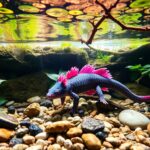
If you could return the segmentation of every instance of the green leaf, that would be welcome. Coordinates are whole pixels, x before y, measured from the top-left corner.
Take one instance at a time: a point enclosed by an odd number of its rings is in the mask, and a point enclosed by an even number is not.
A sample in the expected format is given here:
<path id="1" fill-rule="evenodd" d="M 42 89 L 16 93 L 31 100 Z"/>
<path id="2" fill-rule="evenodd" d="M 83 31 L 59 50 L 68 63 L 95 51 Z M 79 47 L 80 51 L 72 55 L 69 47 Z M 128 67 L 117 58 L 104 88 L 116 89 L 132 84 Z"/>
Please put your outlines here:
<path id="1" fill-rule="evenodd" d="M 0 96 L 0 106 L 6 103 L 8 100 L 4 99 L 6 98 L 1 98 Z"/>
<path id="2" fill-rule="evenodd" d="M 50 73 L 46 73 L 47 76 L 51 79 L 55 81 L 57 81 L 59 75 L 58 74 Z"/>
<path id="3" fill-rule="evenodd" d="M 0 84 L 6 80 L 4 80 L 0 79 Z"/>
<path id="4" fill-rule="evenodd" d="M 136 71 L 141 69 L 142 65 L 141 67 L 141 64 L 137 64 L 139 65 L 129 66 L 127 66 L 128 69 L 132 71 Z"/>

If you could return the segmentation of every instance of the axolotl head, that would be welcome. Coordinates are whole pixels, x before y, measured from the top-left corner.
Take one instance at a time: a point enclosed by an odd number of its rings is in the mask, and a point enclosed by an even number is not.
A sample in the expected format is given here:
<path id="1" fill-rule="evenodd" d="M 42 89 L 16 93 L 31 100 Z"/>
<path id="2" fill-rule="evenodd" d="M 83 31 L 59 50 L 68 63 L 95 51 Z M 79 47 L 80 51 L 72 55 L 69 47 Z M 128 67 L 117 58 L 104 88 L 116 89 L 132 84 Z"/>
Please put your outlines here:
<path id="1" fill-rule="evenodd" d="M 67 80 L 66 80 L 65 76 L 61 75 L 58 79 L 58 80 L 54 85 L 53 87 L 48 90 L 47 97 L 50 98 L 54 98 L 61 97 L 65 96 L 66 92 L 66 84 Z"/>

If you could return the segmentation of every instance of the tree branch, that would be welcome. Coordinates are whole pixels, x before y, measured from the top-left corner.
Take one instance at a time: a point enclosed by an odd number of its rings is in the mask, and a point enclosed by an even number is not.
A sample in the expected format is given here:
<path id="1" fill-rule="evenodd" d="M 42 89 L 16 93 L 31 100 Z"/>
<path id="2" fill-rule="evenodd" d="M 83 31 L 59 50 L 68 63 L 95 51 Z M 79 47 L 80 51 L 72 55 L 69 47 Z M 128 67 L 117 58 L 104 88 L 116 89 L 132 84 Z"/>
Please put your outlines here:
<path id="1" fill-rule="evenodd" d="M 97 0 L 96 0 L 96 4 L 100 5 L 103 9 L 105 13 L 99 21 L 95 24 L 94 25 L 94 21 L 89 21 L 93 27 L 91 34 L 88 40 L 87 41 L 83 41 L 81 38 L 81 42 L 87 44 L 87 45 L 92 43 L 93 40 L 96 33 L 98 29 L 98 28 L 105 19 L 108 18 L 115 22 L 117 24 L 124 30 L 127 29 L 125 30 L 130 30 L 145 31 L 150 31 L 150 26 L 138 27 L 136 27 L 128 26 L 124 24 L 112 16 L 110 12 L 111 12 L 112 9 L 116 7 L 120 0 L 118 0 L 113 4 L 115 5 L 113 5 L 108 9 L 104 6 L 106 5 L 104 5 Z"/>

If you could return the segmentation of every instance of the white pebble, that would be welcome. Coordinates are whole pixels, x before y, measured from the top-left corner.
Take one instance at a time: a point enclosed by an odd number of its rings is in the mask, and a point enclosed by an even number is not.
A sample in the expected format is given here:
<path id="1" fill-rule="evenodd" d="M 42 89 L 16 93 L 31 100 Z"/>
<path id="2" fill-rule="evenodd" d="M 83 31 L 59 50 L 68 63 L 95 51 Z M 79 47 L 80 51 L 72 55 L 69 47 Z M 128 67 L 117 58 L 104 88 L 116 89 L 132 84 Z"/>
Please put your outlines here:
<path id="1" fill-rule="evenodd" d="M 59 145 L 63 146 L 65 141 L 65 139 L 60 135 L 58 135 L 56 139 L 56 141 Z"/>
<path id="2" fill-rule="evenodd" d="M 34 137 L 37 139 L 39 139 L 46 140 L 48 137 L 48 133 L 46 132 L 42 132 L 38 134 Z"/>

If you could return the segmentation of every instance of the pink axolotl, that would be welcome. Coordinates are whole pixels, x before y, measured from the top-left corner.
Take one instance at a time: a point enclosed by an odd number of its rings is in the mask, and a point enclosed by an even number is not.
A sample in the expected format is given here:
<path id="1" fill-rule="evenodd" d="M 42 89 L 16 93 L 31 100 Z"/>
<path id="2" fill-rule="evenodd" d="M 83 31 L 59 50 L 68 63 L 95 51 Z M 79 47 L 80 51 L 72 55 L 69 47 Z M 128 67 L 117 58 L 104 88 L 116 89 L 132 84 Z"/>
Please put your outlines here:
<path id="1" fill-rule="evenodd" d="M 79 97 L 77 94 L 81 93 L 85 93 L 91 95 L 95 94 L 96 92 L 99 97 L 99 101 L 105 104 L 107 104 L 107 102 L 105 99 L 102 91 L 108 91 L 108 88 L 116 90 L 120 92 L 130 99 L 137 101 L 150 101 L 150 95 L 148 96 L 139 96 L 130 91 L 126 86 L 119 82 L 113 79 L 110 73 L 106 68 L 102 68 L 95 70 L 95 68 L 91 65 L 85 65 L 79 72 L 79 69 L 75 67 L 73 67 L 65 74 L 67 75 L 60 75 L 57 82 L 56 83 L 52 88 L 50 88 L 47 94 L 47 97 L 51 99 L 54 98 L 60 97 L 63 105 L 65 96 L 69 95 L 70 96 L 74 99 L 72 113 L 76 113 L 77 111 L 79 101 Z"/>

